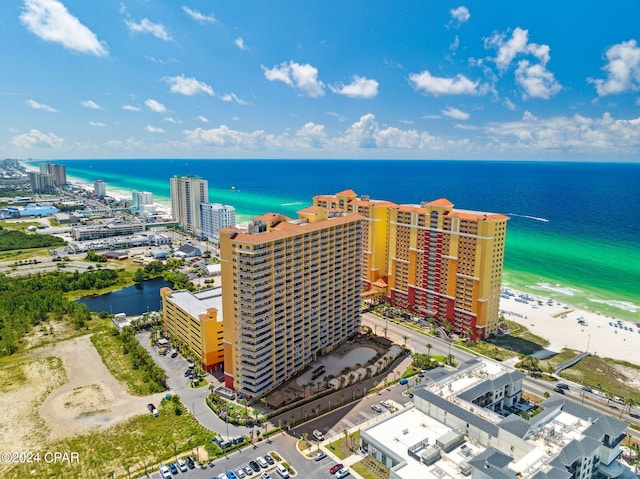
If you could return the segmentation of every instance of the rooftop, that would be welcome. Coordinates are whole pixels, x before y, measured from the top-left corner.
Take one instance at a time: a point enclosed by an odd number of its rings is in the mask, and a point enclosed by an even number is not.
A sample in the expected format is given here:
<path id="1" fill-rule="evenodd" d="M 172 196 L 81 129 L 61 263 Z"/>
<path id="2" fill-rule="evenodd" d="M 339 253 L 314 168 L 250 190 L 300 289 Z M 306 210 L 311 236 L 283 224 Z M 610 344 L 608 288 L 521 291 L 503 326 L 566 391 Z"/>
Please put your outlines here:
<path id="1" fill-rule="evenodd" d="M 218 310 L 218 321 L 222 321 L 222 292 L 220 287 L 198 291 L 194 293 L 184 290 L 173 292 L 170 297 L 175 304 L 196 318 L 201 314 L 205 314 L 208 309 L 214 308 Z"/>

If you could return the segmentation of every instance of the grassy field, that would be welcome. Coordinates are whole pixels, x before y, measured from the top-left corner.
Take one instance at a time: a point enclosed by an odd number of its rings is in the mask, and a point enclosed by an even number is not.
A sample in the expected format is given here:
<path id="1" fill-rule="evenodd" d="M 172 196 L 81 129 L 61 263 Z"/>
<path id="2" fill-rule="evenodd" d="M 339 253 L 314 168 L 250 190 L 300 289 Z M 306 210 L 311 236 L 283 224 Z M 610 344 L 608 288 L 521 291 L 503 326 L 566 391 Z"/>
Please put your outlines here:
<path id="1" fill-rule="evenodd" d="M 602 391 L 611 393 L 613 395 L 633 400 L 640 403 L 640 389 L 636 378 L 640 377 L 640 366 L 626 362 L 610 359 L 605 359 L 594 356 L 590 356 L 585 358 L 574 366 L 560 373 L 561 377 L 580 383 L 585 384 Z"/>
<path id="2" fill-rule="evenodd" d="M 133 369 L 129 356 L 122 354 L 122 345 L 109 331 L 105 331 L 92 335 L 91 340 L 106 367 L 115 378 L 126 386 L 127 390 L 134 395 L 143 396 L 153 393 L 150 389 L 150 384 L 144 380 L 142 370 Z"/>
<path id="3" fill-rule="evenodd" d="M 359 447 L 359 443 L 360 431 L 358 430 L 353 433 L 348 435 L 348 439 L 342 434 L 340 438 L 335 441 L 331 442 L 328 447 L 331 449 L 331 452 L 341 459 L 344 459 L 349 456 L 353 454 L 353 449 Z M 311 443 L 314 441 L 310 439 Z"/>
<path id="4" fill-rule="evenodd" d="M 146 471 L 153 472 L 161 462 L 174 462 L 176 457 L 182 454 L 194 455 L 195 447 L 205 445 L 216 447 L 212 442 L 214 435 L 203 427 L 187 412 L 177 416 L 170 402 L 169 406 L 161 407 L 159 418 L 148 414 L 138 416 L 109 429 L 48 444 L 40 450 L 43 459 L 45 451 L 74 452 L 78 454 L 78 462 L 46 463 L 44 459 L 37 463 L 20 465 L 9 471 L 5 477 L 20 479 L 27 477 L 50 478 L 62 477 L 84 479 L 113 477 L 118 478 L 142 476 Z M 203 447 L 198 447 L 203 461 L 208 457 Z"/>

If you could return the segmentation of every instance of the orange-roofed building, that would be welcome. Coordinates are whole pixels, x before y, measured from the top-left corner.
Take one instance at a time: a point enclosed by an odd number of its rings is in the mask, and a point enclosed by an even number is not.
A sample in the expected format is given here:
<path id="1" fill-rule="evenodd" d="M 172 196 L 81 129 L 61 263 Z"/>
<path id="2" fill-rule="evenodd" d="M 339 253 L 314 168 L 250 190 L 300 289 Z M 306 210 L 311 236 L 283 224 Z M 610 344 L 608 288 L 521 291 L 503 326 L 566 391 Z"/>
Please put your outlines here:
<path id="1" fill-rule="evenodd" d="M 253 219 L 247 228 L 225 228 L 220 230 L 220 248 L 224 319 L 224 363 L 225 385 L 250 398 L 259 398 L 298 374 L 320 355 L 328 352 L 357 332 L 360 324 L 361 306 L 361 262 L 363 217 L 340 210 L 313 206 L 299 210 L 297 220 L 270 213 Z"/>
<path id="2" fill-rule="evenodd" d="M 361 214 L 367 219 L 363 234 L 362 273 L 363 286 L 366 291 L 375 291 L 385 295 L 390 303 L 422 316 L 434 318 L 441 324 L 455 332 L 478 340 L 497 332 L 507 218 L 500 214 L 454 209 L 454 204 L 445 197 L 416 205 L 399 205 L 388 201 L 372 200 L 367 196 L 358 197 L 351 189 L 333 195 L 318 195 L 313 198 L 313 205 Z"/>

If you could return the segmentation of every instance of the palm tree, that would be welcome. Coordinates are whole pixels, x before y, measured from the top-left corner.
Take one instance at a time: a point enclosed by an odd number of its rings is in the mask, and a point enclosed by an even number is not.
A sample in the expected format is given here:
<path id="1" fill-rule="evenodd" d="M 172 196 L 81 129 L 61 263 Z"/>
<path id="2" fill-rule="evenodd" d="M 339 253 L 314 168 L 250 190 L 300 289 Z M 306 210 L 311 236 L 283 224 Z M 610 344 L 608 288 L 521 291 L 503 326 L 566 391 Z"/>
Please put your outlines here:
<path id="1" fill-rule="evenodd" d="M 430 352 L 432 348 L 433 347 L 431 343 L 427 343 L 426 346 L 428 352 L 427 353 L 427 366 L 430 366 Z"/>
<path id="2" fill-rule="evenodd" d="M 409 337 L 407 335 L 403 335 L 403 337 L 404 343 L 403 345 L 406 349 L 406 343 Z"/>

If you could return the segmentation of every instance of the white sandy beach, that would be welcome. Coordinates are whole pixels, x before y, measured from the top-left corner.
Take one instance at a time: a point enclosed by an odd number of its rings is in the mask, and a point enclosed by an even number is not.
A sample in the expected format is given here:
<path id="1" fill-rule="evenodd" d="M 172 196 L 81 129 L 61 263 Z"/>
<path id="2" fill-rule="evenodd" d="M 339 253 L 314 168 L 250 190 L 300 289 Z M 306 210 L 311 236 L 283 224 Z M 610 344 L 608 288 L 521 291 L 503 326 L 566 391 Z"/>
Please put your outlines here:
<path id="1" fill-rule="evenodd" d="M 500 308 L 506 319 L 514 321 L 525 326 L 533 333 L 549 340 L 550 344 L 547 351 L 559 352 L 564 348 L 590 352 L 599 356 L 628 361 L 640 365 L 640 327 L 629 321 L 621 321 L 620 326 L 615 327 L 619 320 L 611 317 L 579 309 L 538 296 L 528 295 L 534 301 L 522 302 L 516 301 L 521 292 L 505 289 L 516 295 L 507 298 L 501 297 Z M 580 324 L 579 319 L 585 321 Z"/>

